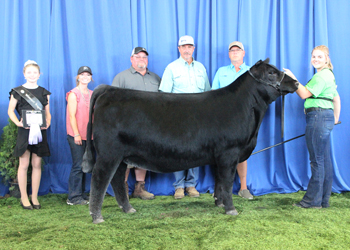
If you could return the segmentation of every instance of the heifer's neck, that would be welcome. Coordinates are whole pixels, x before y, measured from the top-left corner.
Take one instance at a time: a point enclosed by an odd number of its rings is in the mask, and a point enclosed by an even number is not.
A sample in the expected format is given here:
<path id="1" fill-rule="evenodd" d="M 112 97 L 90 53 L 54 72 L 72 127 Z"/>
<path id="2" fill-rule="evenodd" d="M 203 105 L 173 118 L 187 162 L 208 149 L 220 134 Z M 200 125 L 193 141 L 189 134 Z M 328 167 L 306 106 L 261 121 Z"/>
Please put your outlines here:
<path id="1" fill-rule="evenodd" d="M 236 128 L 236 131 L 241 131 L 239 135 L 232 141 L 232 145 L 238 144 L 241 145 L 240 160 L 244 161 L 249 157 L 256 145 L 258 132 L 269 104 L 272 101 L 268 97 L 268 93 L 259 82 L 254 79 L 247 72 L 242 75 L 233 83 L 227 87 L 227 91 L 223 91 L 227 100 L 225 108 L 223 112 L 216 110 L 219 115 L 218 116 L 224 123 L 226 120 L 229 125 Z"/>
<path id="2" fill-rule="evenodd" d="M 232 86 L 235 90 L 239 96 L 245 96 L 248 94 L 254 97 L 256 105 L 260 106 L 259 107 L 267 109 L 269 104 L 276 100 L 279 95 L 276 95 L 276 93 L 269 91 L 273 88 L 257 81 L 250 76 L 248 72 L 246 72 L 235 81 L 232 85 Z"/>

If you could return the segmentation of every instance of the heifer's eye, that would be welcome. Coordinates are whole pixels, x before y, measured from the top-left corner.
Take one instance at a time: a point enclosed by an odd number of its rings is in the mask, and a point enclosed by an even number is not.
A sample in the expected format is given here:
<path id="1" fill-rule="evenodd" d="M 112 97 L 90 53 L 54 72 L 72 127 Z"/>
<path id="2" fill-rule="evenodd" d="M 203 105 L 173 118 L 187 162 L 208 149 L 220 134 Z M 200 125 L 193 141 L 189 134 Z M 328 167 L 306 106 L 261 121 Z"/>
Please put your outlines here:
<path id="1" fill-rule="evenodd" d="M 273 71 L 269 71 L 268 73 L 268 77 L 270 80 L 274 80 L 272 79 L 276 77 L 276 73 Z"/>

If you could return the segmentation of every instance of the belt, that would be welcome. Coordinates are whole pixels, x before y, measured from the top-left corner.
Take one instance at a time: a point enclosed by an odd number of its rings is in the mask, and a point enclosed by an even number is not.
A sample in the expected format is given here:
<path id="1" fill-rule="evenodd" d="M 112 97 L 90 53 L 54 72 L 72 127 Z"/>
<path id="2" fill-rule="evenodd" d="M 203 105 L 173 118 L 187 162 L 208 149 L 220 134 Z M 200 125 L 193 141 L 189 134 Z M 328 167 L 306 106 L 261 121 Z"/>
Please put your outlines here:
<path id="1" fill-rule="evenodd" d="M 328 108 L 328 109 L 317 107 L 318 108 L 314 107 L 311 107 L 313 108 L 309 108 L 305 109 L 305 114 L 313 111 L 321 111 L 332 110 L 334 109 Z"/>

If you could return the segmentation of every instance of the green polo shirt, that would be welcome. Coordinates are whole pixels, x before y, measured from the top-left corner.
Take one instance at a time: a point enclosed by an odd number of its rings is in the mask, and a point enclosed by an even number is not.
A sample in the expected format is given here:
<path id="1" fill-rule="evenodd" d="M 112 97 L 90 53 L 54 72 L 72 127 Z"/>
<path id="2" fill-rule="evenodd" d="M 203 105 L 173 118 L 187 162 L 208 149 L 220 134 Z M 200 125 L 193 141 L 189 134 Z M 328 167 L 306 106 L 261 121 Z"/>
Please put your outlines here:
<path id="1" fill-rule="evenodd" d="M 328 68 L 316 73 L 312 78 L 306 85 L 305 87 L 312 93 L 312 97 L 320 97 L 332 99 L 339 94 L 336 89 L 336 85 L 334 73 Z M 304 105 L 305 109 L 313 107 L 319 107 L 327 109 L 334 109 L 333 103 L 329 101 L 320 99 L 316 99 L 306 98 Z"/>

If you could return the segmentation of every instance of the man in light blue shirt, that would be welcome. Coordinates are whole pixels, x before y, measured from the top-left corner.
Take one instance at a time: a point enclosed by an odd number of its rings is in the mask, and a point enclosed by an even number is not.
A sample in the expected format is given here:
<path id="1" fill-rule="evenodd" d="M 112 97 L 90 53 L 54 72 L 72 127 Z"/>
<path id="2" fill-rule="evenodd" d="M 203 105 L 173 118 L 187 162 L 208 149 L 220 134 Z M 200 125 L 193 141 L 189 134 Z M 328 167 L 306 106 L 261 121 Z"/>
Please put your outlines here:
<path id="1" fill-rule="evenodd" d="M 234 42 L 230 44 L 231 48 L 229 48 L 229 57 L 231 61 L 231 64 L 227 66 L 220 67 L 215 75 L 212 85 L 212 90 L 217 89 L 219 89 L 225 87 L 230 84 L 237 79 L 237 78 L 250 69 L 250 67 L 246 65 L 243 61 L 243 59 L 245 55 L 244 46 L 240 42 Z M 239 45 L 241 44 L 242 48 L 238 46 Z M 235 44 L 237 43 L 238 45 L 236 45 Z"/>
<path id="2" fill-rule="evenodd" d="M 247 71 L 251 68 L 245 64 L 243 60 L 245 53 L 243 43 L 236 41 L 229 44 L 229 57 L 231 61 L 230 65 L 219 68 L 215 76 L 212 86 L 212 90 L 226 87 Z M 246 178 L 247 174 L 247 161 L 243 161 L 237 165 L 237 172 L 240 178 L 241 183 L 241 187 L 238 195 L 244 198 L 253 199 L 253 197 L 247 188 Z"/>
<path id="3" fill-rule="evenodd" d="M 179 39 L 178 48 L 181 56 L 176 60 L 168 65 L 164 71 L 160 85 L 159 90 L 163 92 L 176 93 L 197 93 L 210 90 L 210 86 L 205 67 L 200 63 L 194 60 L 192 56 L 195 48 L 193 38 L 190 36 L 184 36 Z M 185 189 L 189 197 L 199 197 L 199 193 L 195 188 L 198 175 L 198 168 L 175 172 L 174 175 L 176 180 L 174 184 L 175 191 L 174 198 L 179 199 L 183 198 Z"/>
<path id="4" fill-rule="evenodd" d="M 189 36 L 184 36 L 180 38 L 178 48 L 181 55 L 178 59 L 168 65 L 165 70 L 163 74 L 159 90 L 163 92 L 176 93 L 197 93 L 206 91 L 210 90 L 210 86 L 205 67 L 201 63 L 194 60 L 192 56 L 195 48 L 193 42 L 193 38 Z"/>

